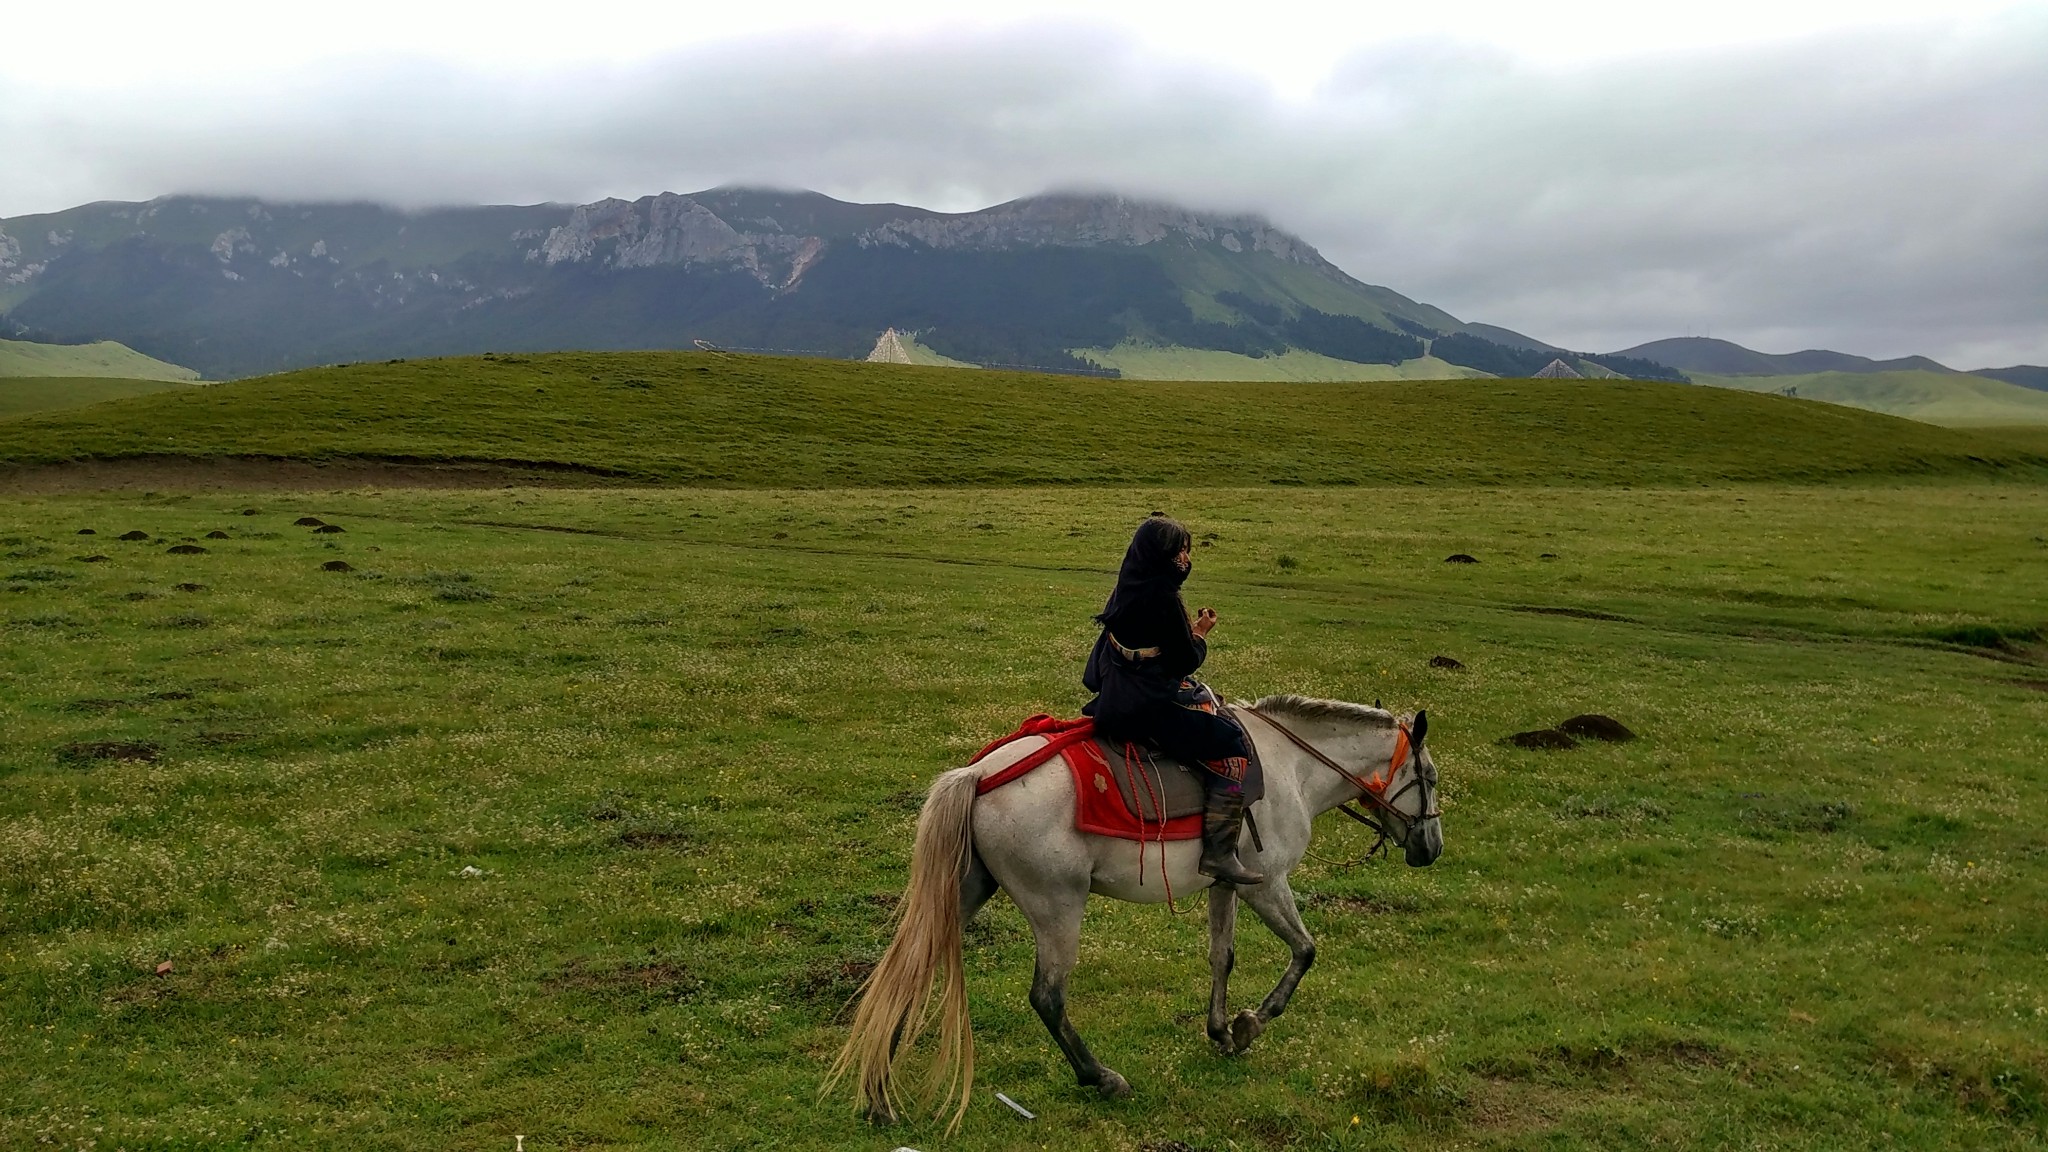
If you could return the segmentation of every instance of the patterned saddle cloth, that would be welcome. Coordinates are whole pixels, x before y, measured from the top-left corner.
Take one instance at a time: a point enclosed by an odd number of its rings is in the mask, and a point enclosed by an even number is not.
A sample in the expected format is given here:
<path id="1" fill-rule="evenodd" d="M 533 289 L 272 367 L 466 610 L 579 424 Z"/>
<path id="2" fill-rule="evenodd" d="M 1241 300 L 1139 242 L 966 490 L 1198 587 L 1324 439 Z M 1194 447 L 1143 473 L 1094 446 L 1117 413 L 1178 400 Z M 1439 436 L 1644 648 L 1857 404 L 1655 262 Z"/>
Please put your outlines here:
<path id="1" fill-rule="evenodd" d="M 1148 746 L 1117 744 L 1097 734 L 1077 749 L 1097 775 L 1083 785 L 1102 792 L 1113 786 L 1125 807 L 1141 821 L 1153 825 L 1202 812 L 1210 773 L 1204 768 L 1179 762 Z M 1263 772 L 1255 753 L 1242 783 L 1248 805 L 1263 797 Z M 1101 782 L 1099 773 L 1107 771 L 1108 783 Z"/>
<path id="2" fill-rule="evenodd" d="M 1017 731 L 987 746 L 975 760 L 1018 738 L 1043 735 L 1048 743 L 979 783 L 978 792 L 984 794 L 1026 774 L 1052 758 L 1061 758 L 1072 774 L 1076 788 L 1076 826 L 1080 831 L 1130 840 L 1178 840 L 1199 838 L 1208 774 L 1205 769 L 1180 763 L 1149 747 L 1111 742 L 1096 733 L 1091 718 L 1066 720 L 1040 715 L 1028 719 Z M 1263 773 L 1255 750 L 1242 783 L 1248 805 L 1263 797 Z"/>

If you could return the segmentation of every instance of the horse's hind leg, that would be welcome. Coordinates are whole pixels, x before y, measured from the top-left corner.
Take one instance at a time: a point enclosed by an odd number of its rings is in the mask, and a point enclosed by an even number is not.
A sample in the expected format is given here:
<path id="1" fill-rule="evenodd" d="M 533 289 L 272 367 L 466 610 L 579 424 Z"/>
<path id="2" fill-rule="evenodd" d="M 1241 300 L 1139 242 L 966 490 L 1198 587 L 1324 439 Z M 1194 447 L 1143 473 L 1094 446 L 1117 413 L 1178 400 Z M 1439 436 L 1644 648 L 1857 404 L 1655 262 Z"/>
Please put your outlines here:
<path id="1" fill-rule="evenodd" d="M 999 886 L 978 853 L 971 853 L 961 887 L 960 922 L 964 928 L 993 896 Z"/>
<path id="2" fill-rule="evenodd" d="M 1270 876 L 1265 883 L 1244 892 L 1243 896 L 1254 912 L 1290 949 L 1290 962 L 1276 985 L 1256 1010 L 1243 1010 L 1231 1021 L 1230 1030 L 1234 1052 L 1246 1050 L 1270 1021 L 1283 1013 L 1299 982 L 1313 964 L 1315 956 L 1314 940 L 1301 920 L 1295 898 L 1284 876 Z"/>
<path id="3" fill-rule="evenodd" d="M 1207 1021 L 1207 1034 L 1218 1052 L 1227 1056 L 1235 1051 L 1235 1044 L 1229 1030 L 1228 1011 L 1228 982 L 1234 963 L 1234 940 L 1236 924 L 1236 891 L 1231 887 L 1219 885 L 1208 889 L 1209 955 L 1212 984 Z"/>
<path id="4" fill-rule="evenodd" d="M 1121 1098 L 1131 1093 L 1126 1079 L 1097 1060 L 1068 1019 L 1066 1007 L 1067 980 L 1077 960 L 1081 925 L 1088 893 L 1085 883 L 1079 887 L 1023 892 L 1010 888 L 1010 895 L 1023 912 L 1035 935 L 1037 959 L 1029 998 L 1032 1005 L 1070 1063 L 1081 1086 L 1094 1087 L 1106 1097 Z"/>

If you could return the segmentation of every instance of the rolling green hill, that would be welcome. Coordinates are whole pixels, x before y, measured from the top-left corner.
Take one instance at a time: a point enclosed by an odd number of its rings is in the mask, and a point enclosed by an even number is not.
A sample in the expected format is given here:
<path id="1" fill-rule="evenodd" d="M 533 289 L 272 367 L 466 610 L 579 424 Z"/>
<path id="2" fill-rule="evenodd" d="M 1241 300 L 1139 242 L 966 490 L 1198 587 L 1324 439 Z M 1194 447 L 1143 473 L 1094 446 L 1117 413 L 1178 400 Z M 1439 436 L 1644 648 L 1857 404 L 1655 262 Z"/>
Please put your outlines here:
<path id="1" fill-rule="evenodd" d="M 1756 392 L 1767 392 L 1851 406 L 1937 424 L 1958 426 L 2021 425 L 2048 425 L 2048 393 L 1997 380 L 1961 373 L 1916 370 L 1881 372 L 1832 372 L 1771 376 L 1725 376 L 1693 374 L 1697 383 Z"/>
<path id="2" fill-rule="evenodd" d="M 111 400 L 188 387 L 188 383 L 182 381 L 61 376 L 57 377 L 0 377 L 0 419 L 85 406 Z"/>
<path id="3" fill-rule="evenodd" d="M 127 400 L 81 412 L 31 416 L 0 425 L 0 463 L 31 466 L 78 460 L 349 460 L 495 466 L 641 483 L 728 486 L 857 486 L 1033 483 L 1690 485 L 1709 481 L 1962 476 L 2048 480 L 2048 456 L 2002 441 L 1835 406 L 1726 389 L 1619 381 L 1482 380 L 1449 382 L 1253 383 L 1148 382 L 705 353 L 565 353 L 370 364 L 318 369 Z"/>
<path id="4" fill-rule="evenodd" d="M 0 339 L 0 378 L 19 377 L 75 377 L 175 381 L 199 380 L 198 372 L 144 355 L 116 342 L 106 341 L 80 345 L 59 345 Z"/>
<path id="5" fill-rule="evenodd" d="M 1788 354 L 1764 354 L 1726 340 L 1704 337 L 1680 337 L 1654 341 L 1623 350 L 1620 355 L 1642 357 L 1671 366 L 1692 375 L 1753 376 L 1777 376 L 1834 373 L 1953 372 L 1949 368 L 1924 356 L 1911 356 L 1881 361 L 1861 356 L 1822 349 L 1810 349 Z"/>

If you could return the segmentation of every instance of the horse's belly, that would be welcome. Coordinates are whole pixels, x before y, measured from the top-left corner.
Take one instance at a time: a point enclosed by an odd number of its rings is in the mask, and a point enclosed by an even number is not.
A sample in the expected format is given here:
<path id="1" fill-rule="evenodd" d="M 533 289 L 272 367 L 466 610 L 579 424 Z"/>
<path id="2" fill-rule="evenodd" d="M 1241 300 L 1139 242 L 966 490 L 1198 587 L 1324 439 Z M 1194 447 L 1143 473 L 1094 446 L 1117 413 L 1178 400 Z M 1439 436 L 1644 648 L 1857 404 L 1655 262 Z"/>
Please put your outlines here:
<path id="1" fill-rule="evenodd" d="M 1176 898 L 1205 889 L 1214 881 L 1198 872 L 1196 866 L 1200 856 L 1200 840 L 1143 843 L 1141 872 L 1139 842 L 1091 835 L 1095 856 L 1090 888 L 1093 893 L 1135 903 L 1158 903 L 1166 901 L 1170 892 Z"/>

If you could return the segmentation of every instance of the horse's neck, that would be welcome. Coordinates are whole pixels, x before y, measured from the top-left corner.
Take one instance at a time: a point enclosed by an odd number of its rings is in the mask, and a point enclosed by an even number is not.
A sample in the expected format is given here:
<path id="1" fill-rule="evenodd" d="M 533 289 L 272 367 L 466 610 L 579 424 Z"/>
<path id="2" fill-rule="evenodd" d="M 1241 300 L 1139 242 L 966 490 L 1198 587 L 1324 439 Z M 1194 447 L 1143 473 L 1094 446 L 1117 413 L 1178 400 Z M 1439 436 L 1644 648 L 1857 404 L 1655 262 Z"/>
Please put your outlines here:
<path id="1" fill-rule="evenodd" d="M 1381 770 L 1393 753 L 1396 730 L 1334 720 L 1299 721 L 1275 717 L 1277 721 L 1361 780 Z M 1272 732 L 1263 753 L 1279 752 L 1297 766 L 1299 793 L 1313 816 L 1360 797 L 1358 787 L 1342 775 L 1300 749 L 1278 732 Z"/>

